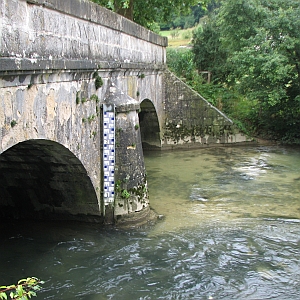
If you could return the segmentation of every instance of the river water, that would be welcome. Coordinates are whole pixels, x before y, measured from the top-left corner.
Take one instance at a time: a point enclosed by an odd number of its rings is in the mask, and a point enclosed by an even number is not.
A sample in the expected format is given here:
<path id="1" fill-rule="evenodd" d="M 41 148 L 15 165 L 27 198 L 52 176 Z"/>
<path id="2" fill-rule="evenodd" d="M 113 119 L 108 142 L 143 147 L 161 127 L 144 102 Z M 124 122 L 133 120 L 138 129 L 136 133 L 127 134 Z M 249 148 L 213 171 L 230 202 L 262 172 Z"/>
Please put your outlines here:
<path id="1" fill-rule="evenodd" d="M 44 279 L 43 290 L 38 293 L 37 299 L 84 299 L 89 300 L 114 299 L 300 299 L 300 149 L 273 146 L 257 147 L 214 148 L 183 151 L 145 153 L 151 207 L 165 217 L 154 226 L 134 229 L 100 228 L 95 224 L 67 223 L 18 223 L 1 225 L 0 268 L 0 284 L 9 285 L 26 276 L 35 276 Z"/>

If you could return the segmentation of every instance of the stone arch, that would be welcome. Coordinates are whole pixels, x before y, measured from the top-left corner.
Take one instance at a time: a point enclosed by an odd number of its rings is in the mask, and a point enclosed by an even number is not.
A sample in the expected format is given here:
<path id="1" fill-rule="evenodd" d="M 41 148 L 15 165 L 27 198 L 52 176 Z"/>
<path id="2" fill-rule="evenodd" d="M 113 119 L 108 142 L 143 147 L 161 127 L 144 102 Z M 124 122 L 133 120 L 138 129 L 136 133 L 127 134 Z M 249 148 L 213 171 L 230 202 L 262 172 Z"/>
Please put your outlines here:
<path id="1" fill-rule="evenodd" d="M 52 141 L 39 139 L 25 141 L 17 144 L 7 150 L 0 155 L 0 219 L 15 218 L 53 219 L 68 220 L 86 220 L 91 216 L 95 219 L 96 216 L 100 217 L 99 207 L 97 197 L 94 188 L 85 168 L 80 161 L 71 151 L 60 144 Z"/>
<path id="2" fill-rule="evenodd" d="M 161 148 L 160 129 L 160 127 L 157 113 L 154 105 L 151 100 L 147 99 L 144 99 L 141 103 L 140 105 L 139 120 L 140 127 L 141 137 L 143 148 L 143 149 L 156 148 Z"/>

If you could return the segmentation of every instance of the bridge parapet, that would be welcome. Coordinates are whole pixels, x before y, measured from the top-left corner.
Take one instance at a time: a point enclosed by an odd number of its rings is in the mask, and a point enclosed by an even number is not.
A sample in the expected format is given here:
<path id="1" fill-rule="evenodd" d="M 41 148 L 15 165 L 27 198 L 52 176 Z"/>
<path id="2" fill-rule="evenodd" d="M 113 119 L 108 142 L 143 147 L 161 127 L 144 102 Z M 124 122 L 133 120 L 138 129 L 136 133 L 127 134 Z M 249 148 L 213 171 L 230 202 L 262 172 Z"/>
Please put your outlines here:
<path id="1" fill-rule="evenodd" d="M 165 64 L 166 60 L 165 48 L 168 40 L 127 19 L 87 0 L 66 0 L 62 1 L 50 0 L 3 0 L 0 10 L 0 39 L 1 43 L 0 54 L 1 60 L 7 63 L 7 58 L 12 58 L 14 63 L 20 66 L 23 59 L 27 59 L 34 66 L 40 68 L 39 61 L 56 61 L 57 69 L 68 68 L 61 63 L 57 63 L 57 60 L 82 60 L 94 64 L 101 61 L 122 63 Z"/>

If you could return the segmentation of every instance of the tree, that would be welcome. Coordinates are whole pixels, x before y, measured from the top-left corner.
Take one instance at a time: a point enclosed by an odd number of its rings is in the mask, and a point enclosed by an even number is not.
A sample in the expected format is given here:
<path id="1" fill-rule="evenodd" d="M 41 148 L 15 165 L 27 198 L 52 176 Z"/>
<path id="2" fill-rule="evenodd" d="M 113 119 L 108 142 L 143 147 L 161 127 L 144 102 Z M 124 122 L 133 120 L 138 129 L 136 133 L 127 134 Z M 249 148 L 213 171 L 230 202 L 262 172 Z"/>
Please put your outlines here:
<path id="1" fill-rule="evenodd" d="M 235 0 L 230 1 L 230 5 L 224 4 L 220 11 L 223 41 L 225 45 L 230 46 L 232 52 L 229 59 L 234 68 L 228 79 L 234 82 L 239 91 L 248 97 L 252 101 L 257 101 L 257 126 L 270 131 L 285 139 L 294 140 L 300 139 L 299 131 L 300 119 L 300 75 L 299 71 L 300 61 L 300 23 L 299 19 L 300 9 L 298 1 L 290 0 L 258 0 L 247 1 Z M 238 23 L 227 17 L 231 13 L 236 12 L 237 6 L 241 7 L 240 12 L 244 12 Z"/>
<path id="2" fill-rule="evenodd" d="M 196 56 L 198 50 L 198 68 L 210 68 L 214 70 L 223 69 L 227 71 L 222 80 L 228 87 L 230 86 L 252 102 L 252 113 L 248 116 L 257 129 L 271 134 L 285 140 L 300 142 L 300 22 L 299 18 L 300 10 L 299 0 L 234 0 L 224 1 L 216 13 L 216 19 L 212 23 L 214 28 L 203 27 L 203 32 L 194 38 L 194 51 Z"/>
<path id="3" fill-rule="evenodd" d="M 169 0 L 152 0 L 148 1 L 140 0 L 113 0 L 115 1 L 107 0 L 92 0 L 92 1 L 108 8 L 130 19 L 143 26 L 151 29 L 154 23 L 165 22 L 169 21 L 174 15 L 178 15 L 182 12 L 186 12 L 190 11 L 190 7 L 197 4 L 206 5 L 209 0 L 196 1 L 198 0 L 177 0 L 173 1 Z"/>
<path id="4" fill-rule="evenodd" d="M 194 61 L 197 68 L 199 72 L 206 71 L 211 72 L 213 81 L 216 83 L 223 82 L 225 81 L 229 66 L 227 64 L 228 50 L 222 46 L 221 41 L 220 29 L 217 23 L 214 15 L 210 15 L 210 17 L 205 19 L 205 21 L 194 31 L 192 43 L 193 45 Z"/>
<path id="5" fill-rule="evenodd" d="M 206 14 L 206 8 L 199 4 L 196 5 L 191 7 L 191 12 L 187 13 L 189 14 L 184 13 L 180 13 L 180 15 L 178 15 L 174 14 L 169 22 L 159 22 L 158 25 L 159 25 L 161 30 L 170 30 L 171 28 L 175 28 L 180 27 L 185 29 L 194 27 L 194 26 L 198 24 L 200 19 Z"/>

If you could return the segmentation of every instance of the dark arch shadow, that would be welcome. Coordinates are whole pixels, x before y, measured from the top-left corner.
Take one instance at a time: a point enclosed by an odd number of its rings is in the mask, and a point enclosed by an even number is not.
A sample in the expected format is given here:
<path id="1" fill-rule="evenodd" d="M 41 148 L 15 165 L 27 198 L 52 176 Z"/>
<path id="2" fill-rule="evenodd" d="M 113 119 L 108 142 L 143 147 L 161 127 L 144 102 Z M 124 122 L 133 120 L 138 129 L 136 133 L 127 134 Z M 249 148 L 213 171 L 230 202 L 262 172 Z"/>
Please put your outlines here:
<path id="1" fill-rule="evenodd" d="M 48 219 L 71 220 L 85 220 L 91 215 L 100 216 L 97 197 L 91 181 L 83 165 L 75 155 L 68 149 L 58 143 L 46 140 L 29 140 L 18 144 L 3 152 L 0 156 L 0 219 Z"/>
<path id="2" fill-rule="evenodd" d="M 144 99 L 141 103 L 140 105 L 139 120 L 140 127 L 141 137 L 143 148 L 144 150 L 155 149 L 161 148 L 160 131 L 159 121 L 157 115 L 156 110 L 152 102 L 148 99 Z"/>

